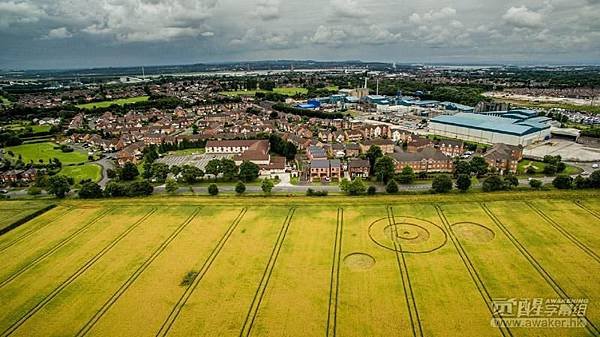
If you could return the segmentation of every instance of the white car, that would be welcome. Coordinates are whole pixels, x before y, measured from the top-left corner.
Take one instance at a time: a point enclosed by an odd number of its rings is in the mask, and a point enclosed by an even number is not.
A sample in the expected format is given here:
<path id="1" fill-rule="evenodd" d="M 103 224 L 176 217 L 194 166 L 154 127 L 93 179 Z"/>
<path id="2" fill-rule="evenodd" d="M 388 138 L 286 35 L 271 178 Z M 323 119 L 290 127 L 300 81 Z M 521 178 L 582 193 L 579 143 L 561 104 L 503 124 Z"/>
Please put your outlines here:
<path id="1" fill-rule="evenodd" d="M 592 165 L 592 168 L 599 168 L 599 164 L 596 163 Z"/>

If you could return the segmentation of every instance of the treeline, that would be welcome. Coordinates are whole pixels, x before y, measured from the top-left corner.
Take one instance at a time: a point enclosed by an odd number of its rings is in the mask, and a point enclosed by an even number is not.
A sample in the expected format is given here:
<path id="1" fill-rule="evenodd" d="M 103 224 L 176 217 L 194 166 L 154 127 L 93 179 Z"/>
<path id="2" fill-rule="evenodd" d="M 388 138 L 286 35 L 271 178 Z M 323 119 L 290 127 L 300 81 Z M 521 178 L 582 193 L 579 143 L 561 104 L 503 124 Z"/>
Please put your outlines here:
<path id="1" fill-rule="evenodd" d="M 276 103 L 271 107 L 275 110 L 280 112 L 292 114 L 304 117 L 312 118 L 331 119 L 340 119 L 346 116 L 342 113 L 327 113 L 318 111 L 298 109 L 288 105 L 280 103 Z"/>
<path id="2" fill-rule="evenodd" d="M 581 136 L 583 136 L 595 138 L 600 138 L 600 127 L 594 127 L 584 130 L 581 131 Z"/>

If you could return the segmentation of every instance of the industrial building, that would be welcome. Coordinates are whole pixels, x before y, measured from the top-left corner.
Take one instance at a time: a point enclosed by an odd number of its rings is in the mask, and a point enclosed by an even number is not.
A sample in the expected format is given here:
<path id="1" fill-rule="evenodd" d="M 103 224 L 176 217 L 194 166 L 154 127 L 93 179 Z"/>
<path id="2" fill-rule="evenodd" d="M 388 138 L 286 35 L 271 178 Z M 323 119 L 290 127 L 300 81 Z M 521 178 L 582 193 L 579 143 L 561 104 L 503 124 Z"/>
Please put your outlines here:
<path id="1" fill-rule="evenodd" d="M 433 134 L 441 136 L 488 144 L 501 143 L 526 146 L 535 142 L 542 141 L 550 138 L 550 126 L 546 117 L 536 117 L 534 112 L 522 110 L 517 111 L 500 112 L 486 113 L 458 113 L 454 115 L 443 115 L 430 119 L 429 128 Z"/>

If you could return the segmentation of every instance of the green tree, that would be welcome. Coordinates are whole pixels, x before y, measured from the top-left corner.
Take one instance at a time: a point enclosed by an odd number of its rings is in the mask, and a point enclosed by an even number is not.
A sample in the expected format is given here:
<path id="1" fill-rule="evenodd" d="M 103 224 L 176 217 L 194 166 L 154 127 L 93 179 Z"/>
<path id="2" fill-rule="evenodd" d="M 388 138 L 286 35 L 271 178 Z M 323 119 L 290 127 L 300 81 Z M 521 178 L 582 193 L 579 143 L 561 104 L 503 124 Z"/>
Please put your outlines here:
<path id="1" fill-rule="evenodd" d="M 376 159 L 374 170 L 374 174 L 379 181 L 383 181 L 385 183 L 394 176 L 395 170 L 395 166 L 394 162 L 392 158 L 388 156 L 384 156 Z"/>
<path id="2" fill-rule="evenodd" d="M 270 194 L 274 185 L 274 183 L 269 179 L 264 179 L 261 183 L 261 187 L 262 191 L 266 194 Z"/>
<path id="3" fill-rule="evenodd" d="M 244 182 L 251 182 L 257 179 L 259 176 L 260 169 L 258 165 L 249 161 L 243 161 L 239 168 L 239 178 Z"/>
<path id="4" fill-rule="evenodd" d="M 130 181 L 135 179 L 138 175 L 139 177 L 139 172 L 137 168 L 133 163 L 129 162 L 127 162 L 119 171 L 119 176 L 120 180 L 126 181 Z"/>
<path id="5" fill-rule="evenodd" d="M 244 183 L 240 181 L 240 182 L 237 183 L 235 187 L 235 192 L 240 195 L 244 193 L 246 191 L 246 187 Z"/>
<path id="6" fill-rule="evenodd" d="M 432 190 L 436 192 L 437 193 L 446 193 L 452 190 L 453 186 L 453 184 L 452 180 L 450 176 L 445 174 L 441 174 L 436 176 L 435 176 L 432 182 Z"/>
<path id="7" fill-rule="evenodd" d="M 476 156 L 472 158 L 470 162 L 471 172 L 477 175 L 478 179 L 479 178 L 487 174 L 489 169 L 488 164 L 483 157 L 479 156 Z"/>
<path id="8" fill-rule="evenodd" d="M 169 193 L 174 193 L 177 191 L 178 187 L 178 185 L 175 179 L 171 178 L 170 178 L 166 180 L 165 186 L 165 190 Z"/>
<path id="9" fill-rule="evenodd" d="M 370 185 L 367 190 L 367 195 L 375 195 L 376 193 L 376 187 L 372 185 Z"/>
<path id="10" fill-rule="evenodd" d="M 103 196 L 103 192 L 101 188 L 97 183 L 91 182 L 85 182 L 81 187 L 81 188 L 78 193 L 79 197 L 83 199 L 102 198 Z"/>
<path id="11" fill-rule="evenodd" d="M 504 190 L 506 186 L 505 183 L 500 176 L 496 175 L 494 175 L 487 178 L 483 181 L 482 186 L 483 191 L 488 192 L 502 190 Z"/>
<path id="12" fill-rule="evenodd" d="M 365 193 L 367 188 L 365 184 L 362 179 L 363 178 L 357 177 L 350 183 L 350 185 L 348 191 L 349 195 L 358 195 L 363 194 Z"/>
<path id="13" fill-rule="evenodd" d="M 510 188 L 517 187 L 519 184 L 518 178 L 514 175 L 513 174 L 509 174 L 504 177 L 504 183 L 506 188 Z"/>
<path id="14" fill-rule="evenodd" d="M 340 190 L 343 192 L 347 193 L 350 187 L 350 183 L 351 183 L 347 178 L 343 178 L 340 182 L 339 185 Z"/>
<path id="15" fill-rule="evenodd" d="M 589 184 L 591 188 L 600 188 L 600 170 L 596 170 L 590 175 L 589 180 Z"/>
<path id="16" fill-rule="evenodd" d="M 381 157 L 383 157 L 383 153 L 381 148 L 378 146 L 374 145 L 370 147 L 366 153 L 366 157 L 369 161 L 371 166 L 371 172 L 373 172 L 376 161 Z"/>
<path id="17" fill-rule="evenodd" d="M 105 187 L 104 193 L 106 196 L 113 197 L 119 197 L 126 196 L 127 194 L 127 189 L 125 185 L 114 181 L 110 181 Z"/>
<path id="18" fill-rule="evenodd" d="M 460 160 L 459 160 L 454 163 L 454 174 L 455 176 L 464 175 L 469 175 L 471 172 L 471 166 L 468 161 Z"/>
<path id="19" fill-rule="evenodd" d="M 167 178 L 167 177 L 170 172 L 169 166 L 167 164 L 154 162 L 151 167 L 152 175 L 153 179 L 154 178 L 159 182 L 164 182 Z"/>
<path id="20" fill-rule="evenodd" d="M 535 179 L 531 179 L 529 182 L 529 186 L 534 189 L 541 189 L 543 185 L 543 182 L 541 180 Z"/>
<path id="21" fill-rule="evenodd" d="M 132 197 L 147 196 L 152 194 L 154 189 L 152 185 L 147 180 L 143 180 L 141 181 L 136 181 L 131 183 L 127 188 L 127 195 Z"/>
<path id="22" fill-rule="evenodd" d="M 570 176 L 562 174 L 557 176 L 556 176 L 552 182 L 553 186 L 558 189 L 571 189 L 573 184 L 573 180 Z"/>
<path id="23" fill-rule="evenodd" d="M 229 159 L 223 158 L 220 163 L 220 170 L 223 175 L 223 177 L 226 181 L 230 181 L 234 179 L 238 176 L 238 168 L 233 160 Z"/>
<path id="24" fill-rule="evenodd" d="M 64 198 L 70 190 L 69 180 L 66 176 L 62 175 L 51 176 L 48 180 L 48 185 L 47 189 L 48 193 L 52 194 L 59 198 Z"/>
<path id="25" fill-rule="evenodd" d="M 457 177 L 456 181 L 456 185 L 457 189 L 463 192 L 465 192 L 470 188 L 472 183 L 470 175 L 466 174 L 459 174 Z"/>
<path id="26" fill-rule="evenodd" d="M 182 180 L 187 184 L 194 184 L 196 183 L 203 177 L 204 173 L 202 170 L 197 167 L 189 165 L 185 165 L 181 167 L 181 180 Z"/>
<path id="27" fill-rule="evenodd" d="M 205 168 L 205 173 L 217 177 L 217 175 L 221 173 L 221 161 L 218 159 L 211 159 L 207 164 Z"/>
<path id="28" fill-rule="evenodd" d="M 217 185 L 213 183 L 214 184 L 210 184 L 208 188 L 208 193 L 213 196 L 217 195 L 219 192 L 219 190 Z"/>
<path id="29" fill-rule="evenodd" d="M 398 185 L 395 181 L 394 179 L 390 179 L 386 186 L 386 193 L 391 194 L 399 193 L 398 192 L 399 190 Z"/>
<path id="30" fill-rule="evenodd" d="M 404 184 L 409 184 L 413 183 L 416 178 L 416 176 L 413 170 L 410 166 L 405 166 L 400 173 L 397 178 L 399 183 Z"/>

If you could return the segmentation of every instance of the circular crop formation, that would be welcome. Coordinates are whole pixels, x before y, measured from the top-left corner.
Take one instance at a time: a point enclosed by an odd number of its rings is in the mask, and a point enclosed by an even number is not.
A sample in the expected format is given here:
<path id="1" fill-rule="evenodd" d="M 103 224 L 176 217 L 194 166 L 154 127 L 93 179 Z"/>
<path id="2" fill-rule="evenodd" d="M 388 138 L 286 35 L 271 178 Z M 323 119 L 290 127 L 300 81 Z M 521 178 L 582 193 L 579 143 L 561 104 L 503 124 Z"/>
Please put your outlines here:
<path id="1" fill-rule="evenodd" d="M 358 253 L 353 253 L 345 256 L 343 260 L 344 264 L 350 269 L 354 271 L 363 271 L 367 270 L 371 268 L 375 265 L 375 259 L 370 255 L 364 253 L 360 253 L 356 252 Z"/>
<path id="2" fill-rule="evenodd" d="M 426 253 L 434 251 L 444 246 L 447 241 L 447 236 L 445 232 L 441 227 L 434 223 L 429 221 L 417 218 L 405 216 L 397 216 L 392 219 L 384 218 L 377 220 L 370 225 L 369 230 L 369 235 L 373 242 L 382 247 L 387 249 L 404 253 Z"/>
<path id="3" fill-rule="evenodd" d="M 459 222 L 452 225 L 452 229 L 458 238 L 473 242 L 480 243 L 485 243 L 491 241 L 496 237 L 494 231 L 483 225 L 477 223 L 469 222 Z"/>

